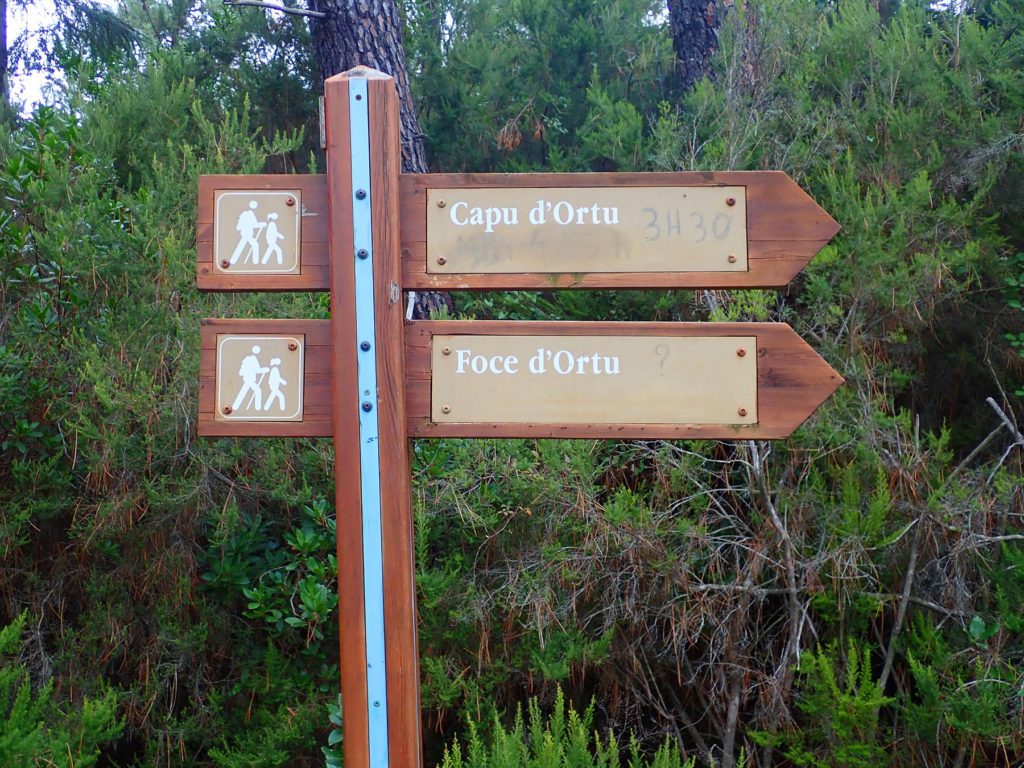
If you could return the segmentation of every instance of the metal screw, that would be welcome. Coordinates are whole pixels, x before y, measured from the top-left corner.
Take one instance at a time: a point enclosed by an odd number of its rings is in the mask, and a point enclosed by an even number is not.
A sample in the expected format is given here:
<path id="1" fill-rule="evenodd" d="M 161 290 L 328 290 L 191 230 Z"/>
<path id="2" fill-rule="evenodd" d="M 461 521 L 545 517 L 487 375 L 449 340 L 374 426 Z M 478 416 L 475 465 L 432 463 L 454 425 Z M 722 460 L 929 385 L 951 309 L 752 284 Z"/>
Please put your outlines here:
<path id="1" fill-rule="evenodd" d="M 233 411 L 232 410 L 231 406 L 225 406 L 221 409 L 225 415 L 229 414 Z"/>
<path id="2" fill-rule="evenodd" d="M 729 206 L 734 206 L 736 203 L 736 198 L 731 196 L 726 199 L 726 204 Z"/>
<path id="3" fill-rule="evenodd" d="M 442 208 L 446 207 L 446 201 L 442 199 L 437 201 L 437 207 Z"/>
<path id="4" fill-rule="evenodd" d="M 378 701 L 374 701 L 374 706 L 379 708 L 380 706 L 380 702 Z"/>
<path id="5" fill-rule="evenodd" d="M 734 263 L 738 260 L 735 254 L 729 254 L 727 258 L 728 262 L 730 263 Z"/>
<path id="6" fill-rule="evenodd" d="M 370 388 L 369 390 L 368 388 L 363 390 L 363 395 L 368 397 L 370 394 Z"/>
<path id="7" fill-rule="evenodd" d="M 227 269 L 230 265 L 230 261 L 226 259 L 222 259 L 224 260 L 221 260 L 220 264 L 222 268 Z"/>
<path id="8" fill-rule="evenodd" d="M 298 344 L 293 341 L 288 343 L 288 347 L 289 351 L 296 351 L 298 348 Z"/>
<path id="9" fill-rule="evenodd" d="M 357 100 L 361 100 L 362 98 L 362 94 L 355 94 L 355 99 Z"/>
<path id="10" fill-rule="evenodd" d="M 739 357 L 743 357 L 747 354 L 745 348 L 740 347 L 742 348 L 738 348 L 736 353 Z"/>
<path id="11" fill-rule="evenodd" d="M 366 259 L 368 257 L 369 253 L 367 249 L 359 249 L 356 254 L 358 258 L 362 259 Z"/>
<path id="12" fill-rule="evenodd" d="M 443 414 L 450 414 L 452 409 L 450 405 L 443 405 L 441 409 Z"/>
<path id="13" fill-rule="evenodd" d="M 293 207 L 296 203 L 295 199 L 293 197 L 289 197 L 286 201 L 286 205 L 290 207 Z"/>
<path id="14" fill-rule="evenodd" d="M 442 351 L 443 355 L 450 355 L 452 351 L 452 349 L 450 346 L 446 346 L 442 348 Z"/>
<path id="15" fill-rule="evenodd" d="M 368 401 L 364 401 L 362 404 L 362 409 L 364 412 L 368 412 L 372 410 L 372 403 Z"/>
<path id="16" fill-rule="evenodd" d="M 360 200 L 365 199 L 366 195 L 367 195 L 366 190 L 362 189 L 358 189 L 355 193 L 356 198 Z"/>
<path id="17" fill-rule="evenodd" d="M 366 341 L 362 341 L 360 345 L 360 349 L 365 352 L 370 350 L 371 346 L 370 342 Z"/>
<path id="18" fill-rule="evenodd" d="M 440 257 L 437 259 L 437 263 L 442 266 L 446 264 L 446 258 L 444 257 Z"/>
<path id="19" fill-rule="evenodd" d="M 738 415 L 741 417 L 745 417 L 747 414 L 747 409 L 742 407 L 738 409 Z"/>

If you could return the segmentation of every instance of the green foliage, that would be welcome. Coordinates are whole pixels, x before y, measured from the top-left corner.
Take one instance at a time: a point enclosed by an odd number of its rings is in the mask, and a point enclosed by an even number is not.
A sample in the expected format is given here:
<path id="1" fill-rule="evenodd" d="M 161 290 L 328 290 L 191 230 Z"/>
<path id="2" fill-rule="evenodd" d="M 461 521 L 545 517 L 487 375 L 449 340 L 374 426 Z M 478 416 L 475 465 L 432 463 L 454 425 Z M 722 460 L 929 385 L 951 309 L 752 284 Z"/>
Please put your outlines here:
<path id="1" fill-rule="evenodd" d="M 647 128 L 643 115 L 670 93 L 671 42 L 664 25 L 649 23 L 665 6 L 649 0 L 517 0 L 508 3 L 491 0 L 458 0 L 440 3 L 423 1 L 406 4 L 410 33 L 405 40 L 423 127 L 427 137 L 431 167 L 444 171 L 607 170 L 640 168 L 644 159 Z"/>
<path id="2" fill-rule="evenodd" d="M 89 768 L 97 764 L 100 748 L 118 737 L 124 725 L 117 717 L 117 698 L 111 691 L 98 698 L 84 697 L 72 711 L 61 711 L 54 700 L 52 679 L 34 687 L 27 668 L 17 661 L 28 614 L 23 613 L 10 624 L 0 629 L 0 762 L 7 768 L 33 768 L 44 765 L 60 768 Z"/>
<path id="3" fill-rule="evenodd" d="M 507 729 L 497 717 L 486 731 L 481 724 L 469 719 L 467 739 L 464 749 L 457 739 L 446 748 L 440 768 L 620 768 L 622 758 L 620 745 L 611 731 L 604 740 L 593 726 L 593 703 L 580 715 L 570 703 L 567 711 L 563 691 L 558 688 L 550 715 L 542 714 L 538 698 L 531 698 L 528 703 L 528 716 L 524 719 L 521 705 L 517 709 L 511 729 Z M 684 762 L 677 748 L 666 740 L 649 759 L 642 755 L 639 743 L 635 738 L 630 738 L 626 766 L 636 768 L 693 768 L 693 759 Z"/>
<path id="4" fill-rule="evenodd" d="M 799 730 L 753 733 L 756 742 L 780 748 L 785 756 L 796 764 L 827 768 L 869 768 L 878 764 L 883 755 L 878 720 L 879 710 L 896 699 L 884 695 L 872 672 L 869 648 L 860 649 L 853 639 L 849 637 L 845 655 L 840 656 L 836 644 L 803 655 L 798 669 L 802 679 L 797 705 L 806 717 Z"/>

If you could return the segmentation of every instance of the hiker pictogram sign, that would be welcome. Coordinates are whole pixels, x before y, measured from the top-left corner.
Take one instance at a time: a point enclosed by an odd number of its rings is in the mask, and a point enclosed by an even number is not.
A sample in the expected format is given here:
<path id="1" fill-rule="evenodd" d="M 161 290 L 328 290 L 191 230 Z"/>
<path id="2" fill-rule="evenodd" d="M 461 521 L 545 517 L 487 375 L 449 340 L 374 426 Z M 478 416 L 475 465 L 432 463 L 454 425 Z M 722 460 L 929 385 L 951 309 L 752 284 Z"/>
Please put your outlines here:
<path id="1" fill-rule="evenodd" d="M 301 190 L 272 191 L 268 190 L 219 190 L 215 192 L 214 243 L 213 265 L 218 272 L 236 274 L 293 274 L 300 273 Z"/>
<path id="2" fill-rule="evenodd" d="M 199 434 L 210 436 L 330 436 L 332 427 L 330 332 L 328 320 L 307 320 L 206 319 L 201 328 Z"/>

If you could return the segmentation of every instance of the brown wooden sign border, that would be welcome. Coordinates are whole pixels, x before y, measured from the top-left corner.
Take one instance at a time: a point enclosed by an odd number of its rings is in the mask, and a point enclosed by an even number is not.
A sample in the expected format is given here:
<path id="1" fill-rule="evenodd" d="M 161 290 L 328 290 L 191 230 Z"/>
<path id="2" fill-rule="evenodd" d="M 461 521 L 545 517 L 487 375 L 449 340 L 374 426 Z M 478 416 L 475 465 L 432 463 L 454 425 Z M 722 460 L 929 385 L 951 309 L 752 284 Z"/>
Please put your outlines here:
<path id="1" fill-rule="evenodd" d="M 783 171 L 741 171 L 737 172 L 605 173 L 554 174 L 438 174 L 404 175 L 400 177 L 400 213 L 404 288 L 415 290 L 481 290 L 579 288 L 603 289 L 654 288 L 776 288 L 786 286 L 841 227 Z M 639 272 L 570 274 L 532 273 L 502 274 L 432 274 L 427 272 L 427 194 L 429 189 L 632 187 L 663 187 L 670 186 L 691 187 L 742 186 L 746 188 L 748 270 L 739 272 Z"/>
<path id="2" fill-rule="evenodd" d="M 197 428 L 199 436 L 272 437 L 328 437 L 333 435 L 332 360 L 330 320 L 274 319 L 203 319 L 201 327 L 200 366 Z M 303 420 L 291 422 L 245 421 L 219 421 L 215 419 L 216 381 L 216 342 L 218 334 L 247 334 L 274 335 L 303 334 L 305 338 L 304 362 L 305 366 L 303 401 Z"/>
<path id="3" fill-rule="evenodd" d="M 815 411 L 845 380 L 785 323 L 658 323 L 486 321 L 426 321 L 406 323 L 406 359 L 408 434 L 412 437 L 675 439 L 781 439 L 787 437 Z M 430 420 L 431 392 L 431 339 L 435 335 L 527 335 L 578 336 L 617 335 L 640 336 L 757 336 L 758 423 L 754 425 L 647 424 L 585 424 L 435 423 Z"/>
<path id="4" fill-rule="evenodd" d="M 221 291 L 326 291 L 329 287 L 329 271 L 327 181 L 325 175 L 266 174 L 262 175 L 208 175 L 199 177 L 197 235 L 197 285 L 200 290 Z M 229 274 L 214 267 L 214 201 L 216 192 L 224 190 L 282 190 L 295 189 L 301 191 L 303 210 L 301 222 L 300 271 L 294 274 Z"/>

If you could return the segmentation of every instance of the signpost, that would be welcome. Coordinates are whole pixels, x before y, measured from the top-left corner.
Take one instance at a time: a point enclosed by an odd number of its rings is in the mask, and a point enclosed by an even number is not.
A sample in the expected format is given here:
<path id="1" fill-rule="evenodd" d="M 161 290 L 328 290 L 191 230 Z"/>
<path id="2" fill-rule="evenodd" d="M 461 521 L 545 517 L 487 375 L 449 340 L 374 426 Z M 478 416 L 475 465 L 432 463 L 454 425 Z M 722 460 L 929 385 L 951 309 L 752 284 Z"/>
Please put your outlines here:
<path id="1" fill-rule="evenodd" d="M 392 78 L 358 67 L 325 82 L 327 176 L 213 176 L 200 178 L 197 283 L 202 290 L 330 290 L 331 320 L 205 320 L 202 328 L 198 429 L 207 436 L 334 436 L 345 761 L 347 768 L 408 768 L 420 765 L 420 730 L 408 437 L 517 437 L 779 439 L 790 435 L 842 382 L 842 378 L 784 323 L 678 323 L 403 321 L 404 290 L 595 288 L 748 288 L 785 286 L 838 230 L 837 224 L 780 172 L 632 174 L 399 175 L 398 104 Z"/>

